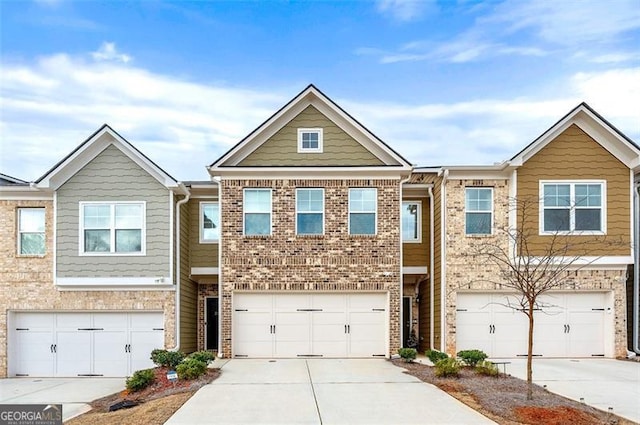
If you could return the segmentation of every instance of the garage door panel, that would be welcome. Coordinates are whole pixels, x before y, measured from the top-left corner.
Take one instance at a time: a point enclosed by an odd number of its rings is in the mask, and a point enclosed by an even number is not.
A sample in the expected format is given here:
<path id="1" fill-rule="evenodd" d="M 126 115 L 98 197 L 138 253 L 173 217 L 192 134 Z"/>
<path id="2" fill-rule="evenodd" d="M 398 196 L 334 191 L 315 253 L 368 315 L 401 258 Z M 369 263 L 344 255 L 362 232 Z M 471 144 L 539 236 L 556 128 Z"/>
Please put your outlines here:
<path id="1" fill-rule="evenodd" d="M 67 331 L 56 331 L 56 354 L 57 358 L 56 367 L 56 376 L 67 377 L 82 375 L 92 375 L 92 346 L 91 342 L 92 336 L 91 331 L 78 331 L 71 330 Z M 69 324 L 69 321 L 64 324 Z"/>
<path id="2" fill-rule="evenodd" d="M 94 373 L 104 376 L 124 376 L 128 375 L 128 362 L 127 345 L 128 343 L 126 330 L 120 331 L 98 331 L 94 333 Z M 107 326 L 104 322 L 99 324 Z"/>
<path id="3" fill-rule="evenodd" d="M 234 354 L 239 356 L 262 357 L 272 357 L 273 353 L 273 334 L 271 333 L 272 319 L 272 312 L 252 312 L 236 311 L 234 317 Z"/>
<path id="4" fill-rule="evenodd" d="M 348 302 L 348 307 L 350 311 L 370 311 L 373 309 L 386 309 L 386 295 L 374 293 L 370 294 L 364 293 L 366 294 L 350 294 Z"/>
<path id="5" fill-rule="evenodd" d="M 494 327 L 492 331 L 495 339 L 494 352 L 493 357 L 513 357 L 527 353 L 528 339 L 528 318 L 524 313 L 518 310 L 510 309 L 499 311 L 494 311 L 493 319 Z"/>
<path id="6" fill-rule="evenodd" d="M 150 353 L 155 349 L 159 349 L 164 348 L 164 335 L 163 331 L 144 331 L 132 330 L 130 333 L 130 362 L 132 371 L 154 367 L 153 363 L 150 359 Z"/>
<path id="7" fill-rule="evenodd" d="M 384 340 L 381 336 L 381 329 L 384 329 L 385 315 L 381 312 L 349 312 L 349 357 L 369 357 L 375 355 L 384 355 L 386 350 Z"/>
<path id="8" fill-rule="evenodd" d="M 269 297 L 265 297 L 264 294 L 237 294 L 233 300 L 235 309 L 245 309 L 255 311 L 272 311 L 273 305 L 273 300 Z"/>
<path id="9" fill-rule="evenodd" d="M 553 300 L 554 305 L 545 301 L 545 307 L 539 310 L 534 313 L 534 353 L 546 357 L 560 357 L 565 356 L 566 351 L 565 336 L 565 310 L 557 305 L 558 300 Z"/>
<path id="10" fill-rule="evenodd" d="M 299 309 L 306 309 L 310 308 L 310 296 L 305 294 L 283 294 L 273 298 L 273 304 L 276 311 L 295 311 Z"/>
<path id="11" fill-rule="evenodd" d="M 299 355 L 306 355 L 311 354 L 310 339 L 309 316 L 309 312 L 275 312 L 275 327 L 274 331 L 275 343 L 275 356 L 280 357 L 295 357 Z"/>
<path id="12" fill-rule="evenodd" d="M 491 320 L 491 316 L 489 311 L 480 312 L 474 311 L 459 311 L 457 314 L 457 324 L 456 328 L 457 342 L 457 351 L 474 349 L 478 349 L 487 353 L 491 353 L 491 347 L 489 339 Z"/>
<path id="13" fill-rule="evenodd" d="M 575 312 L 569 313 L 568 346 L 569 356 L 586 356 L 584 355 L 599 356 L 604 355 L 604 311 L 595 310 L 597 311 Z"/>
<path id="14" fill-rule="evenodd" d="M 66 313 L 55 314 L 55 325 L 57 329 L 72 329 L 77 330 L 80 328 L 90 328 L 93 326 L 90 313 Z"/>
<path id="15" fill-rule="evenodd" d="M 25 375 L 39 377 L 53 376 L 54 372 L 53 351 L 53 335 L 52 330 L 37 331 L 39 330 L 30 330 L 16 331 L 16 349 L 20 350 L 16 356 L 16 361 L 15 373 L 18 375 Z M 30 322 L 26 319 L 21 325 L 23 326 Z"/>
<path id="16" fill-rule="evenodd" d="M 330 357 L 347 357 L 347 348 L 346 317 L 344 311 L 337 312 L 314 312 L 312 315 L 312 353 L 322 353 L 323 356 Z M 344 299 L 342 301 L 344 306 Z"/>

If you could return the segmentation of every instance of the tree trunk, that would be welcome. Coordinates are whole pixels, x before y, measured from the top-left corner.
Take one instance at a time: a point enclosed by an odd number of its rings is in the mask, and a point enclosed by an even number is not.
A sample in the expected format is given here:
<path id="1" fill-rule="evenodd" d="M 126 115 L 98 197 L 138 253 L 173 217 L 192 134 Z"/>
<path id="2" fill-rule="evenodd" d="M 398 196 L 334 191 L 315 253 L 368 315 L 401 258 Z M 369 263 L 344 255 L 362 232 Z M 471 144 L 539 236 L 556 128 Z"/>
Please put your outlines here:
<path id="1" fill-rule="evenodd" d="M 529 321 L 528 338 L 527 365 L 527 400 L 532 400 L 533 398 L 532 366 L 533 345 L 534 323 L 534 302 L 530 301 L 528 307 L 528 317 Z"/>

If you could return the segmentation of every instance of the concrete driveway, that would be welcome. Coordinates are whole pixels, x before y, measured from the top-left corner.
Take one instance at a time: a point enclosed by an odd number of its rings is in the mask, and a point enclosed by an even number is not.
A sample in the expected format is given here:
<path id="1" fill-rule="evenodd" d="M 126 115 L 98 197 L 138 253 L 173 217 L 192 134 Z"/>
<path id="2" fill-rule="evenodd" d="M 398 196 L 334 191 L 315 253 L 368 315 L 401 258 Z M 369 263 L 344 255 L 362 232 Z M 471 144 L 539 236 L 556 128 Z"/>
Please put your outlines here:
<path id="1" fill-rule="evenodd" d="M 533 381 L 539 385 L 546 385 L 548 390 L 579 402 L 581 397 L 585 403 L 604 411 L 612 407 L 615 414 L 640 423 L 640 363 L 634 362 L 610 359 L 533 359 Z M 507 373 L 522 379 L 526 379 L 526 359 L 512 359 L 507 367 Z"/>
<path id="2" fill-rule="evenodd" d="M 403 373 L 401 369 L 384 360 L 300 359 L 268 360 L 234 359 L 223 365 L 221 378 L 202 388 L 170 418 L 167 424 L 190 424 L 205 423 L 228 424 L 375 424 L 405 423 L 454 424 L 493 424 L 490 420 L 431 385 Z"/>
<path id="3" fill-rule="evenodd" d="M 0 404 L 63 404 L 63 421 L 83 413 L 91 409 L 87 403 L 98 398 L 121 391 L 125 388 L 125 378 L 90 378 L 14 378 L 0 379 Z"/>

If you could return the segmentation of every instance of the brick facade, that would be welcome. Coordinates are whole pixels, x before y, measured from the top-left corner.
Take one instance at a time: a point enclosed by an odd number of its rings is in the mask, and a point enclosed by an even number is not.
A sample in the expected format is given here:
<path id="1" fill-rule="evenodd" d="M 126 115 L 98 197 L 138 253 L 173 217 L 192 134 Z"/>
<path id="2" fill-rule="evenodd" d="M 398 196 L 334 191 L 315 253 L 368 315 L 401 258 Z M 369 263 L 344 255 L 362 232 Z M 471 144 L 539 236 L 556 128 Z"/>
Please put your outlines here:
<path id="1" fill-rule="evenodd" d="M 384 180 L 268 180 L 223 180 L 221 197 L 222 207 L 222 262 L 221 266 L 222 292 L 222 352 L 225 357 L 232 356 L 231 331 L 232 309 L 232 295 L 234 291 L 273 291 L 384 292 L 389 294 L 389 349 L 392 354 L 399 348 L 400 328 L 400 258 L 398 254 L 400 245 L 399 212 L 400 181 L 392 179 Z M 322 236 L 297 236 L 295 229 L 295 188 L 325 188 L 325 230 Z M 243 237 L 243 188 L 272 188 L 272 235 L 263 237 Z M 348 188 L 369 187 L 377 188 L 377 234 L 373 236 L 351 236 L 348 232 Z"/>
<path id="2" fill-rule="evenodd" d="M 173 291 L 59 291 L 53 284 L 53 207 L 52 201 L 20 201 L 0 200 L 0 238 L 3 242 L 0 246 L 0 377 L 7 377 L 7 355 L 8 349 L 7 320 L 8 312 L 13 310 L 82 311 L 96 310 L 115 311 L 155 310 L 164 312 L 165 328 L 165 345 L 174 346 L 174 333 L 175 295 Z M 17 254 L 17 211 L 19 207 L 45 207 L 45 228 L 46 251 L 44 256 L 23 256 Z"/>

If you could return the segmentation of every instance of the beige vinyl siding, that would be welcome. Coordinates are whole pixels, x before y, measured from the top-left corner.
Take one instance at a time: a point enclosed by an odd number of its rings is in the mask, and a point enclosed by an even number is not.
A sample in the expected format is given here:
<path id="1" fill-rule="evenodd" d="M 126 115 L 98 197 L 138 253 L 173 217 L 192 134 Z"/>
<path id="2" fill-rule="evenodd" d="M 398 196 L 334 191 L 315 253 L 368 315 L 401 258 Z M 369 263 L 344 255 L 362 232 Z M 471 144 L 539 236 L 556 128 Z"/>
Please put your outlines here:
<path id="1" fill-rule="evenodd" d="M 570 243 L 574 243 L 578 248 L 573 254 L 584 254 L 585 248 L 590 251 L 585 255 L 630 255 L 630 172 L 628 168 L 581 129 L 577 125 L 573 124 L 530 159 L 518 170 L 517 196 L 519 201 L 528 203 L 532 206 L 526 225 L 532 235 L 529 245 L 533 247 L 533 252 L 539 255 L 544 254 L 545 246 L 553 236 L 539 236 L 539 180 L 606 180 L 607 204 L 607 215 L 606 220 L 607 232 L 606 237 L 572 236 L 568 237 Z M 588 241 L 588 249 L 584 244 Z"/>
<path id="2" fill-rule="evenodd" d="M 113 145 L 109 146 L 59 188 L 57 192 L 57 236 L 56 247 L 57 251 L 56 266 L 58 277 L 127 277 L 170 276 L 169 239 L 170 194 L 167 189 Z M 79 202 L 102 201 L 106 202 L 125 201 L 146 201 L 146 255 L 128 255 L 79 256 L 80 245 Z"/>
<path id="3" fill-rule="evenodd" d="M 384 165 L 384 163 L 314 107 L 310 105 L 264 143 L 239 163 L 238 166 L 377 166 Z M 298 153 L 297 128 L 323 128 L 323 153 Z"/>
<path id="4" fill-rule="evenodd" d="M 429 261 L 430 236 L 429 233 L 430 222 L 429 197 L 408 197 L 403 199 L 403 201 L 418 201 L 421 205 L 421 243 L 403 243 L 403 266 L 427 266 Z"/>
<path id="5" fill-rule="evenodd" d="M 180 248 L 181 252 L 180 261 L 180 274 L 179 279 L 180 285 L 180 350 L 186 353 L 197 351 L 197 284 L 190 279 L 189 258 L 190 251 L 189 240 L 194 236 L 189 234 L 191 229 L 193 220 L 190 213 L 191 205 L 188 203 L 180 206 L 181 221 L 179 230 L 180 236 Z"/>
<path id="6" fill-rule="evenodd" d="M 218 243 L 200 243 L 200 202 L 212 202 L 201 199 L 193 199 L 188 202 L 189 207 L 190 225 L 189 247 L 190 249 L 190 267 L 218 267 Z"/>

